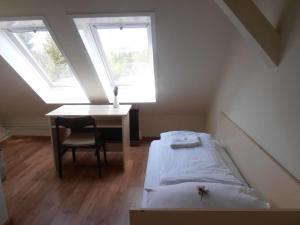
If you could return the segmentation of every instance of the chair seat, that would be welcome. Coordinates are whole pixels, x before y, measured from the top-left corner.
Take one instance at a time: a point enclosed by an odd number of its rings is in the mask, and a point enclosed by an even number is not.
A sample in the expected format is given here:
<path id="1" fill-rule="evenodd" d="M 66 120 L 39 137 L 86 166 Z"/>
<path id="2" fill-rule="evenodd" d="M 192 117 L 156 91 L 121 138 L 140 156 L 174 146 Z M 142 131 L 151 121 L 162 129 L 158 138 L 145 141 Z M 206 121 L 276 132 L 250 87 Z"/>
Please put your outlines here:
<path id="1" fill-rule="evenodd" d="M 74 146 L 78 147 L 83 146 L 81 147 L 90 146 L 96 145 L 95 140 L 95 138 L 94 133 L 75 133 L 73 132 L 63 141 L 62 145 L 67 146 Z"/>

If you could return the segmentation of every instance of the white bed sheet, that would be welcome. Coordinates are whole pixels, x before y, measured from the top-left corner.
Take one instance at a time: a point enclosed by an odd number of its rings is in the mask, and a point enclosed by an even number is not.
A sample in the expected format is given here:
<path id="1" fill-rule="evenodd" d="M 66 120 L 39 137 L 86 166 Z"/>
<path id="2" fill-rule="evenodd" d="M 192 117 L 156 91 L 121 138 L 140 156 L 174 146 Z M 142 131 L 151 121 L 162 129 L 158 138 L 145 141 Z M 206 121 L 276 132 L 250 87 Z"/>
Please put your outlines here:
<path id="1" fill-rule="evenodd" d="M 159 177 L 160 169 L 160 159 L 161 161 L 160 152 L 161 147 L 160 144 L 160 140 L 156 140 L 151 142 L 151 144 L 149 148 L 148 159 L 146 171 L 144 186 L 144 189 L 151 188 L 158 186 L 160 181 Z M 148 192 L 144 190 L 143 195 L 142 203 L 142 207 L 145 207 L 147 204 L 148 195 L 149 193 Z"/>
<path id="2" fill-rule="evenodd" d="M 159 173 L 160 175 L 160 161 L 162 160 L 161 157 L 160 153 L 161 149 L 160 140 L 155 140 L 154 142 L 153 140 L 149 148 L 148 159 L 147 167 L 146 170 L 146 174 L 145 179 L 144 188 L 150 188 L 154 187 L 159 186 L 160 180 Z"/>
<path id="3" fill-rule="evenodd" d="M 171 149 L 168 138 L 164 139 L 161 139 L 161 148 L 160 152 L 161 156 L 160 167 L 160 185 L 167 185 L 185 182 L 207 182 L 228 184 L 235 185 L 246 185 L 235 176 L 229 168 L 219 156 L 219 152 L 217 151 L 210 134 L 200 133 L 198 135 L 201 139 L 203 145 L 192 148 L 184 148 L 177 150 Z M 180 137 L 180 133 L 172 136 L 172 138 L 176 137 Z"/>
<path id="4" fill-rule="evenodd" d="M 155 187 L 160 186 L 160 181 L 161 161 L 165 159 L 163 158 L 162 157 L 162 148 L 164 148 L 164 145 L 162 145 L 163 140 L 156 140 L 151 143 L 149 150 L 148 160 L 145 179 L 144 188 L 146 188 L 150 189 Z M 247 186 L 247 185 L 246 181 L 242 178 L 242 175 L 237 171 L 240 171 L 236 168 L 234 176 L 238 178 L 243 185 Z M 148 193 L 147 191 L 144 191 L 143 196 L 143 200 L 142 205 L 145 206 L 146 204 L 147 197 Z M 221 158 L 222 158 L 221 155 L 216 152 L 216 157 Z M 234 167 L 234 164 L 231 163 L 230 168 Z M 222 163 L 226 164 L 229 162 L 224 162 Z M 192 149 L 188 150 L 189 151 Z"/>

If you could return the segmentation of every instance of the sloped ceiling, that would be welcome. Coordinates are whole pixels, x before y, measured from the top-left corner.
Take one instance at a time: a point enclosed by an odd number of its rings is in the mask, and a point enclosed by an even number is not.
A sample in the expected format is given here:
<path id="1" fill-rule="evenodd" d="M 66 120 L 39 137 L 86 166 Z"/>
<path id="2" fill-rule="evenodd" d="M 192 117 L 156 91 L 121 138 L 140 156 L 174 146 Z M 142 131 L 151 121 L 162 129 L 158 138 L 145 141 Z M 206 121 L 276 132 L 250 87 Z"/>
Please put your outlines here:
<path id="1" fill-rule="evenodd" d="M 86 14 L 118 12 L 155 12 L 156 20 L 157 62 L 157 103 L 136 105 L 145 114 L 184 115 L 203 115 L 207 108 L 225 60 L 228 56 L 228 51 L 236 31 L 225 16 L 212 0 L 195 1 L 191 0 L 167 0 L 163 1 L 155 0 L 74 0 L 8 0 L 0 0 L 0 17 L 44 16 L 48 22 L 56 37 L 77 73 L 83 80 L 82 85 L 93 103 L 108 103 L 101 85 L 85 51 L 84 47 L 69 15 L 76 14 Z M 30 117 L 41 117 L 50 110 L 56 107 L 55 105 L 46 105 L 14 71 L 2 58 L 0 64 L 0 115 L 2 119 Z"/>
<path id="2" fill-rule="evenodd" d="M 278 26 L 282 17 L 287 4 L 288 0 L 275 0 L 277 1 L 271 0 L 253 0 L 253 1 L 260 10 L 269 21 L 275 28 L 278 28 Z"/>

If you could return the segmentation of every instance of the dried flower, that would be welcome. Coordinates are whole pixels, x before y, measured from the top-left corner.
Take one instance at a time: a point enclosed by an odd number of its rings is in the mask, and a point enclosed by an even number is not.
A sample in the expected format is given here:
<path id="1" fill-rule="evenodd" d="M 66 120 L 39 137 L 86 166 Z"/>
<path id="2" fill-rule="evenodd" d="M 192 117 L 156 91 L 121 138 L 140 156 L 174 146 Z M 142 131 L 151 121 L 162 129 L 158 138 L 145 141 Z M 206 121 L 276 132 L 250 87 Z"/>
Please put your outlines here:
<path id="1" fill-rule="evenodd" d="M 117 96 L 118 94 L 118 86 L 115 86 L 113 92 L 114 92 L 114 96 Z"/>
<path id="2" fill-rule="evenodd" d="M 204 195 L 208 194 L 209 190 L 203 185 L 201 185 L 197 187 L 198 189 L 198 193 L 201 197 L 201 201 L 203 197 L 203 195 Z"/>

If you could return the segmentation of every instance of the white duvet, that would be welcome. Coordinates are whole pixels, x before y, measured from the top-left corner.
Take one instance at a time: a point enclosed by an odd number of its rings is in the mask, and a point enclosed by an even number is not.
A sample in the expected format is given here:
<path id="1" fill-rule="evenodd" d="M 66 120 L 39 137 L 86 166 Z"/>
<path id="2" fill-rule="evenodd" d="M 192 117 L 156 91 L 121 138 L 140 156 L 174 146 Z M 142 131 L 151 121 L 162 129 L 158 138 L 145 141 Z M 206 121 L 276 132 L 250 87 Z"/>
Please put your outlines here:
<path id="1" fill-rule="evenodd" d="M 179 150 L 175 150 L 170 147 L 168 139 L 170 134 L 161 136 L 161 151 L 160 153 L 163 160 L 161 160 L 159 179 L 160 179 L 160 185 L 165 185 L 176 184 L 186 182 L 207 182 L 236 185 L 245 185 L 245 183 L 234 175 L 231 170 L 227 167 L 225 163 L 221 161 L 216 150 L 213 142 L 209 134 L 203 133 L 197 133 L 201 139 L 202 145 L 194 148 L 183 148 Z M 172 138 L 177 135 L 180 136 L 181 132 L 172 133 Z"/>
<path id="2" fill-rule="evenodd" d="M 185 208 L 220 209 L 236 209 L 241 208 L 245 209 L 262 208 L 270 208 L 269 204 L 257 198 L 253 189 L 245 186 L 233 185 L 214 183 L 206 183 L 187 182 L 179 184 L 159 186 L 155 188 L 147 190 L 147 198 L 144 203 L 143 207 L 148 208 Z M 200 186 L 205 186 L 208 191 L 208 193 L 204 195 L 199 195 L 198 188 Z"/>

